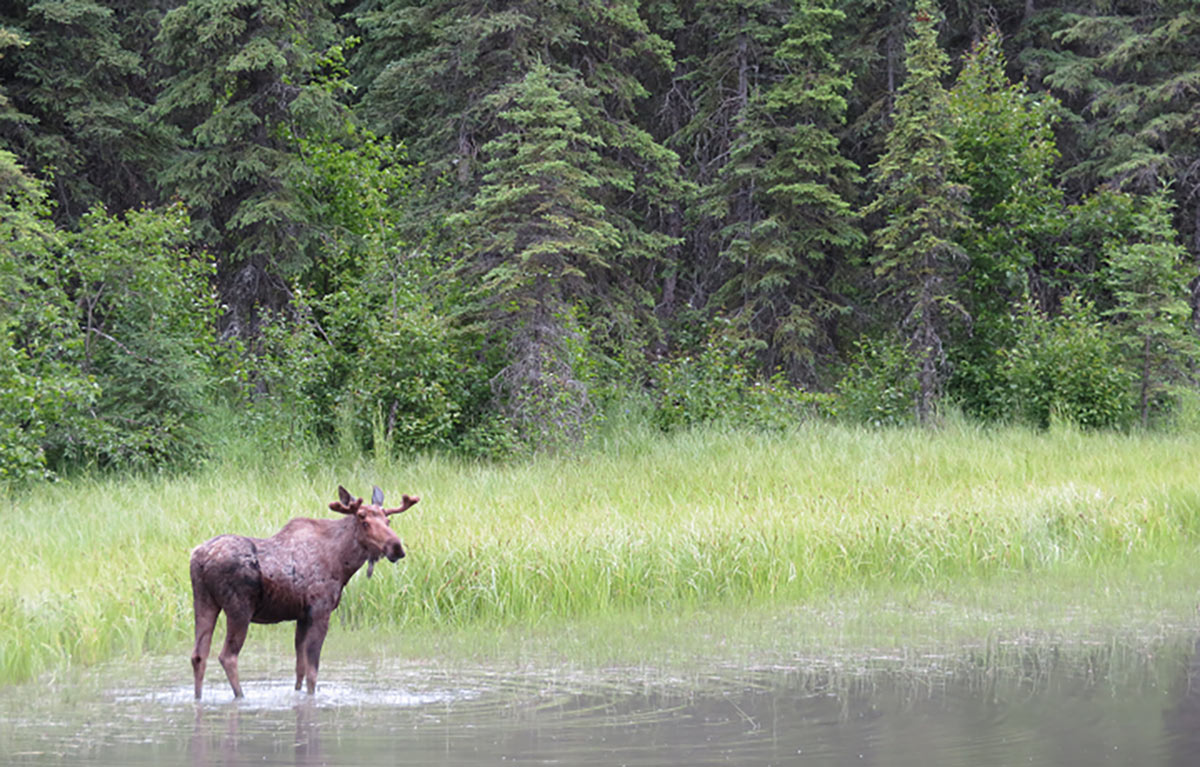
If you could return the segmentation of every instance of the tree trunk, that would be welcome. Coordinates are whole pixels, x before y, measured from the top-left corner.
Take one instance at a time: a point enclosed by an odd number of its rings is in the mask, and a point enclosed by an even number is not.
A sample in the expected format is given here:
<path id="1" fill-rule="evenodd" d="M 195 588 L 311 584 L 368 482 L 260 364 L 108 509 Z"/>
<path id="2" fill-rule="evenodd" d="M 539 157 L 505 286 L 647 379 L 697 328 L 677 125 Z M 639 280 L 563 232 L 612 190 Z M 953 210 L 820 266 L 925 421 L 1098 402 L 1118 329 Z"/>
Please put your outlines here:
<path id="1" fill-rule="evenodd" d="M 1151 339 L 1147 335 L 1144 340 L 1143 349 L 1143 362 L 1140 386 L 1140 407 L 1141 423 L 1144 430 L 1148 425 L 1148 419 L 1151 365 Z"/>

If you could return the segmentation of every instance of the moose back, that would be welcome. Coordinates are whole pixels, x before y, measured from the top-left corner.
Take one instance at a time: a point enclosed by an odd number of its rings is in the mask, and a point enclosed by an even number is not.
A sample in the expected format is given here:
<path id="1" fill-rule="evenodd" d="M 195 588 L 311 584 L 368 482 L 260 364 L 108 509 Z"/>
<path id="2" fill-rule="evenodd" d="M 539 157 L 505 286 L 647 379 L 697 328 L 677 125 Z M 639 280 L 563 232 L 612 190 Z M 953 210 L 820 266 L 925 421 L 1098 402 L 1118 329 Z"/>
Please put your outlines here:
<path id="1" fill-rule="evenodd" d="M 403 495 L 400 507 L 383 508 L 383 492 L 375 486 L 370 504 L 338 487 L 339 500 L 329 504 L 329 508 L 344 515 L 341 519 L 292 519 L 274 536 L 264 539 L 222 534 L 193 549 L 190 564 L 195 620 L 195 645 L 191 656 L 197 700 L 201 697 L 204 675 L 216 622 L 221 610 L 226 614 L 227 631 L 224 646 L 218 656 L 237 699 L 243 695 L 239 682 L 237 659 L 251 623 L 296 622 L 296 690 L 306 682 L 308 694 L 314 693 L 321 650 L 332 611 L 338 606 L 345 584 L 367 562 L 369 578 L 380 557 L 394 562 L 406 555 L 399 539 L 389 526 L 388 516 L 402 512 L 420 500 L 418 496 Z"/>

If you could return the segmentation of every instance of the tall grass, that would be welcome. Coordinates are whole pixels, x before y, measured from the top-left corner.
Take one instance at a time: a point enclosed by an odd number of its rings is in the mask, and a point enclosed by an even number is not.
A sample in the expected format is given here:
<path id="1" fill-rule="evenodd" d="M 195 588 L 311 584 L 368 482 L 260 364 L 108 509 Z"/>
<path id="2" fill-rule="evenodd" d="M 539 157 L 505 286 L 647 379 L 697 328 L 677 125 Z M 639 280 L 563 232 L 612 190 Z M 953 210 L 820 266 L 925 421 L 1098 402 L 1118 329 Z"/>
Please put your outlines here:
<path id="1" fill-rule="evenodd" d="M 118 654 L 183 648 L 192 633 L 187 561 L 191 547 L 220 532 L 268 536 L 294 515 L 322 516 L 339 483 L 364 496 L 377 483 L 394 499 L 402 492 L 421 494 L 423 502 L 395 521 L 410 557 L 351 581 L 336 619 L 351 626 L 494 626 L 638 609 L 664 612 L 717 603 L 793 603 L 864 584 L 939 585 L 971 577 L 1050 570 L 1058 565 L 1112 567 L 1128 558 L 1179 557 L 1200 543 L 1199 435 L 1124 435 L 977 429 L 956 424 L 939 431 L 873 431 L 819 424 L 774 436 L 703 429 L 666 438 L 633 429 L 572 457 L 546 457 L 511 465 L 474 464 L 439 458 L 338 460 L 304 450 L 278 459 L 239 456 L 189 476 L 81 479 L 39 488 L 10 500 L 0 515 L 0 682 L 13 682 L 66 665 L 95 662 Z"/>

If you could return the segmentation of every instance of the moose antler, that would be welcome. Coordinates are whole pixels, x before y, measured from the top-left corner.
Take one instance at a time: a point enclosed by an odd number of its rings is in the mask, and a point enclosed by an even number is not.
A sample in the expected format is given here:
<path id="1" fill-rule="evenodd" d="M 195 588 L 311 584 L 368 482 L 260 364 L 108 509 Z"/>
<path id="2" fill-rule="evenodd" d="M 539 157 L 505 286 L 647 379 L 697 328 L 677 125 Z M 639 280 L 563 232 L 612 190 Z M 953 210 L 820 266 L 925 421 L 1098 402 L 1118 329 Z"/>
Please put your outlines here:
<path id="1" fill-rule="evenodd" d="M 402 497 L 402 505 L 397 508 L 388 508 L 382 509 L 385 515 L 391 515 L 400 513 L 419 502 L 420 498 L 419 496 L 411 496 L 405 493 Z"/>

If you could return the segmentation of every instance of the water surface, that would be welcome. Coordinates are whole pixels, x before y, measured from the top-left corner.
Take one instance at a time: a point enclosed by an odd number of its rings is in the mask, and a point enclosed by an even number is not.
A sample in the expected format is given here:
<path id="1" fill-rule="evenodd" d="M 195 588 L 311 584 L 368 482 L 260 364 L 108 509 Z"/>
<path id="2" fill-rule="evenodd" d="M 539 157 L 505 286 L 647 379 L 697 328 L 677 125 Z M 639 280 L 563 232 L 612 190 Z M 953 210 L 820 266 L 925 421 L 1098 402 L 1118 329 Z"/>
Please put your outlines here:
<path id="1" fill-rule="evenodd" d="M 27 685 L 0 691 L 0 762 L 21 765 L 321 765 L 325 764 L 516 765 L 1013 765 L 1180 765 L 1200 763 L 1200 658 L 1195 634 L 1182 630 L 1149 640 L 1111 635 L 1067 642 L 1044 640 L 989 641 L 936 654 L 826 658 L 779 657 L 747 667 L 728 665 L 669 672 L 650 668 L 577 669 L 561 665 L 425 667 L 418 663 L 326 661 L 315 697 L 293 691 L 285 665 L 242 676 L 247 698 L 235 702 L 217 667 L 210 668 L 204 702 L 194 702 L 185 658 L 154 658 L 92 670 L 80 679 Z"/>

